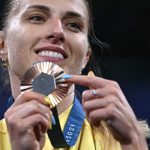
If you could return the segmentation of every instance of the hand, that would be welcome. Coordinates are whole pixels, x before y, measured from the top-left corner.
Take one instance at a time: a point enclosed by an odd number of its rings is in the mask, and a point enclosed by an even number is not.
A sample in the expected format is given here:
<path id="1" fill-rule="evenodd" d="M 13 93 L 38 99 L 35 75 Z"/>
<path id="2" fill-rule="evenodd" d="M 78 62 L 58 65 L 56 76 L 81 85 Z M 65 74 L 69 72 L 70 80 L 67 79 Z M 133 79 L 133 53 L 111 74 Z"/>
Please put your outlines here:
<path id="1" fill-rule="evenodd" d="M 12 150 L 41 150 L 45 143 L 45 133 L 46 133 L 49 126 L 52 114 L 50 110 L 50 108 L 44 101 L 44 95 L 39 94 L 34 92 L 23 92 L 25 93 L 19 95 L 12 106 L 9 108 L 5 114 L 5 117 L 9 134 L 10 140 L 11 142 Z"/>
<path id="2" fill-rule="evenodd" d="M 114 137 L 122 144 L 128 145 L 134 143 L 141 135 L 141 139 L 145 142 L 144 136 L 143 135 L 141 131 L 137 120 L 133 111 L 127 101 L 125 97 L 118 84 L 114 81 L 107 80 L 102 78 L 96 77 L 85 76 L 73 75 L 70 79 L 66 79 L 66 82 L 80 85 L 89 87 L 89 90 L 84 91 L 82 95 L 82 101 L 83 107 L 87 115 L 87 117 L 90 123 L 95 126 L 99 126 L 100 125 L 100 121 L 105 120 L 103 121 L 109 122 L 108 123 L 112 130 Z M 95 90 L 94 92 L 93 94 L 93 90 Z"/>

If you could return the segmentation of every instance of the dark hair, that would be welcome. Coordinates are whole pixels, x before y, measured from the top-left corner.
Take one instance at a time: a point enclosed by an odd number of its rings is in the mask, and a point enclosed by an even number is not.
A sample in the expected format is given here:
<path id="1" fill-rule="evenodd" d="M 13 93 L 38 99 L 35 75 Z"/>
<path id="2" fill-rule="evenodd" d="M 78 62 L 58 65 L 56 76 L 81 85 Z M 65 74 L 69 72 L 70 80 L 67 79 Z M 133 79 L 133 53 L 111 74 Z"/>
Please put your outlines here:
<path id="1" fill-rule="evenodd" d="M 7 66 L 4 66 L 2 61 L 0 59 L 0 95 L 1 97 L 3 92 L 4 91 L 5 91 L 5 95 L 3 95 L 5 98 L 8 94 L 9 96 L 11 92 L 9 91 L 11 91 L 10 88 L 11 90 L 10 86 L 10 82 L 8 72 Z M 0 104 L 1 104 L 3 100 L 6 100 L 2 98 L 1 100 L 0 98 Z"/>
<path id="2" fill-rule="evenodd" d="M 12 6 L 11 7 L 12 3 L 12 0 L 2 0 L 0 3 L 0 30 L 3 30 L 6 26 L 7 18 Z"/>
<path id="3" fill-rule="evenodd" d="M 101 60 L 103 55 L 103 51 L 107 49 L 108 51 L 109 47 L 107 44 L 100 41 L 95 34 L 94 25 L 93 23 L 94 21 L 93 17 L 94 18 L 92 14 L 93 14 L 93 1 L 91 0 L 85 0 L 87 7 L 89 15 L 89 29 L 88 38 L 90 45 L 92 49 L 92 53 L 90 57 L 90 59 L 86 67 L 83 71 L 83 74 L 87 74 L 89 71 L 93 71 L 96 76 L 102 76 L 101 67 L 100 68 Z"/>

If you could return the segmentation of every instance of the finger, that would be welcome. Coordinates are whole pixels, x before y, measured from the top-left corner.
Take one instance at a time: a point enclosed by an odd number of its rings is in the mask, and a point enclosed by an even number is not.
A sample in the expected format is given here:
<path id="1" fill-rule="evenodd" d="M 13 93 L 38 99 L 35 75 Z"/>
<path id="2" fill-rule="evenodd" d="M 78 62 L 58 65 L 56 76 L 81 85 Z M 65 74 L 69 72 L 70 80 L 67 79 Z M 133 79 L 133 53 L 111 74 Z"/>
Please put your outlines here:
<path id="1" fill-rule="evenodd" d="M 85 90 L 82 94 L 82 98 L 83 102 L 88 101 L 93 99 L 102 98 L 108 96 L 117 97 L 120 102 L 125 106 L 128 105 L 125 97 L 121 90 L 112 85 L 108 85 L 102 88 L 99 88 L 95 89 Z M 95 91 L 96 93 L 93 92 Z"/>
<path id="2" fill-rule="evenodd" d="M 117 108 L 121 106 L 119 106 L 120 104 L 121 103 L 117 101 L 119 100 L 115 97 L 112 98 L 112 96 L 107 96 L 107 97 L 95 99 L 89 101 L 85 101 L 83 104 L 83 106 L 84 110 L 88 113 L 92 111 L 108 107 L 109 105 L 113 106 L 112 105 Z"/>
<path id="3" fill-rule="evenodd" d="M 30 116 L 31 115 L 36 114 L 40 114 L 47 119 L 50 120 L 52 114 L 49 107 L 46 106 L 42 104 L 35 100 L 32 100 L 32 101 L 24 103 L 25 104 L 19 105 L 17 106 L 9 110 L 8 109 L 7 115 L 12 116 L 10 117 L 14 116 L 14 118 L 17 117 L 15 118 L 20 118 L 22 119 Z"/>
<path id="4" fill-rule="evenodd" d="M 107 96 L 103 88 L 100 88 L 95 90 L 96 92 L 96 94 L 94 94 L 93 89 L 83 91 L 82 96 L 82 98 L 84 102 L 87 101 L 94 99 L 106 97 L 104 96 Z"/>
<path id="5" fill-rule="evenodd" d="M 112 121 L 117 120 L 118 116 L 122 116 L 120 111 L 116 108 L 112 106 L 108 106 L 108 107 L 96 110 L 90 112 L 88 116 L 88 119 L 91 124 L 95 126 L 99 125 L 102 120 L 104 121 L 108 121 L 109 120 L 110 122 L 114 122 Z"/>
<path id="6" fill-rule="evenodd" d="M 32 115 L 28 117 L 23 119 L 19 118 L 15 118 L 17 117 L 15 115 L 9 116 L 10 117 L 6 118 L 6 121 L 8 129 L 9 130 L 12 132 L 14 132 L 14 134 L 17 134 L 17 132 L 20 134 L 24 134 L 28 131 L 27 130 L 33 131 L 34 126 L 38 125 L 39 123 L 41 127 L 43 133 L 45 133 L 49 127 L 49 120 L 48 120 L 40 114 L 35 114 L 33 115 Z"/>
<path id="7" fill-rule="evenodd" d="M 35 92 L 31 92 L 27 91 L 19 95 L 15 101 L 12 106 L 13 107 L 17 105 L 19 105 L 32 100 L 36 100 L 42 104 L 47 105 L 48 107 L 48 105 L 44 100 L 45 96 L 41 94 Z"/>
<path id="8" fill-rule="evenodd" d="M 104 108 L 96 110 L 90 112 L 87 116 L 88 120 L 90 123 L 91 124 L 95 126 L 99 126 L 101 121 L 106 121 L 110 118 L 109 117 L 106 113 L 106 109 Z"/>
<path id="9" fill-rule="evenodd" d="M 96 90 L 91 89 L 89 90 L 85 90 L 82 94 L 82 101 L 83 103 L 87 101 L 92 101 L 90 100 L 95 99 L 107 97 L 109 96 L 109 99 L 108 100 L 112 98 L 113 100 L 115 96 L 119 101 L 120 98 L 119 91 L 116 91 L 119 89 L 114 89 L 116 88 L 109 86 L 107 86 L 103 88 L 94 89 Z M 95 94 L 94 92 L 95 90 Z M 107 98 L 106 99 L 107 101 Z"/>
<path id="10" fill-rule="evenodd" d="M 111 81 L 98 77 L 85 76 L 81 75 L 72 75 L 72 77 L 68 79 L 65 79 L 65 82 L 76 84 L 84 86 L 87 86 L 91 88 L 95 88 L 93 89 L 103 87 L 107 85 Z"/>
<path id="11" fill-rule="evenodd" d="M 35 126 L 40 125 L 41 129 L 42 134 L 43 133 L 46 133 L 49 127 L 49 120 L 45 119 L 42 115 L 38 114 L 34 114 L 36 115 L 32 115 L 23 120 L 23 122 L 24 126 L 23 124 L 24 129 L 30 128 L 30 126 L 32 130 L 33 127 L 37 127 Z"/>

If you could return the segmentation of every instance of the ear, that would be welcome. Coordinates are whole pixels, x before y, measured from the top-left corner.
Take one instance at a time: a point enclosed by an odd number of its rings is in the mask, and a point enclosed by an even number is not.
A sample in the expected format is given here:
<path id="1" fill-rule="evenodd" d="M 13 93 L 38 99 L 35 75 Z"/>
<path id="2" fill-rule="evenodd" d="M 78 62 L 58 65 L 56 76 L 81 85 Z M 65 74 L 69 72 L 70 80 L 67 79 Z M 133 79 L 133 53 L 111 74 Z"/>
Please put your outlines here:
<path id="1" fill-rule="evenodd" d="M 86 54 L 86 56 L 83 63 L 82 68 L 83 69 L 84 69 L 88 62 L 91 55 L 92 50 L 90 46 Z"/>
<path id="2" fill-rule="evenodd" d="M 6 59 L 7 55 L 7 52 L 4 48 L 4 32 L 2 31 L 0 31 L 0 57 L 2 60 Z"/>

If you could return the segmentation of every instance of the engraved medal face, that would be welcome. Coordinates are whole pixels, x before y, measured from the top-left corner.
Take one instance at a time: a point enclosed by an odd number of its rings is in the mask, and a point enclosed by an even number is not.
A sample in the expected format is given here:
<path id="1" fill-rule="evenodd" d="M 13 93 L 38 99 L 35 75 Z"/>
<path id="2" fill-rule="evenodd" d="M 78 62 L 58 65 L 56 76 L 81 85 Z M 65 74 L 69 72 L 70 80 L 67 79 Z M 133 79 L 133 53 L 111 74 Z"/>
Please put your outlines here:
<path id="1" fill-rule="evenodd" d="M 20 85 L 21 92 L 23 92 L 27 90 L 32 91 L 33 91 L 46 95 L 49 99 L 51 103 L 51 108 L 55 107 L 57 105 L 66 97 L 69 87 L 69 85 L 65 83 L 64 84 L 64 79 L 62 79 L 62 76 L 65 74 L 62 68 L 57 65 L 50 62 L 41 62 L 34 64 L 32 67 L 27 70 L 23 77 L 21 81 L 21 87 Z"/>

